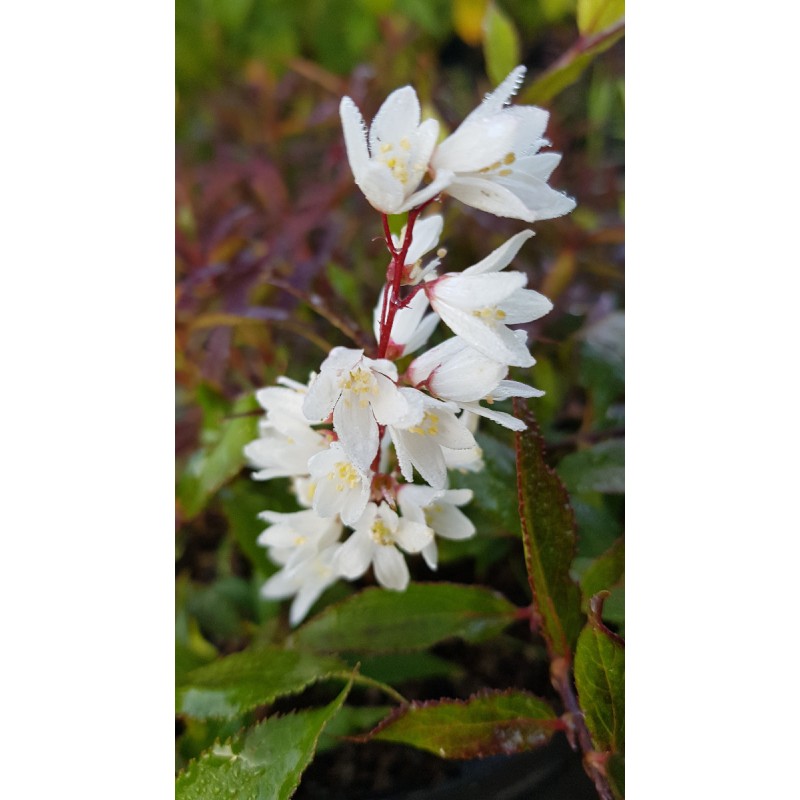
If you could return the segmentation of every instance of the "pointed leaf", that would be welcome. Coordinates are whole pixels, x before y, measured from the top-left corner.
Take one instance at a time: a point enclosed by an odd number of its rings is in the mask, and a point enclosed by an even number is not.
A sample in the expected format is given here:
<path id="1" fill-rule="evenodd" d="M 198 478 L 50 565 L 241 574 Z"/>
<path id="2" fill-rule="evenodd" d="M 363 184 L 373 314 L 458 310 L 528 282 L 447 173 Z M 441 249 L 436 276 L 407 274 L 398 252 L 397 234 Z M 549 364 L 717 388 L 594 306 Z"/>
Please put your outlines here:
<path id="1" fill-rule="evenodd" d="M 539 76 L 520 94 L 518 102 L 522 104 L 545 104 L 562 91 L 576 81 L 597 56 L 611 47 L 624 35 L 624 21 L 621 20 L 590 36 L 582 37 L 549 68 Z"/>
<path id="2" fill-rule="evenodd" d="M 592 604 L 588 623 L 580 634 L 576 651 L 574 671 L 579 702 L 596 749 L 616 753 L 624 753 L 624 642 L 605 627 L 601 620 L 602 600 L 596 597 Z"/>
<path id="3" fill-rule="evenodd" d="M 493 3 L 489 3 L 483 22 L 483 46 L 487 73 L 494 85 L 501 83 L 505 78 L 521 61 L 519 36 L 510 18 Z"/>
<path id="4" fill-rule="evenodd" d="M 444 639 L 458 637 L 474 643 L 497 635 L 516 618 L 517 608 L 500 595 L 485 588 L 444 583 L 428 584 L 412 583 L 404 593 L 392 592 L 377 588 L 369 588 L 337 605 L 331 606 L 301 627 L 294 635 L 295 641 L 302 646 L 321 651 L 353 651 L 371 653 L 422 650 Z"/>
<path id="5" fill-rule="evenodd" d="M 352 684 L 350 682 L 332 703 L 324 708 L 271 718 L 224 744 L 217 744 L 188 766 L 178 777 L 176 784 L 176 800 L 206 800 L 217 797 L 246 798 L 253 800 L 288 800 L 298 786 L 302 773 L 313 758 L 319 737 L 329 722 L 340 710 Z"/>
<path id="6" fill-rule="evenodd" d="M 563 724 L 546 702 L 528 693 L 514 690 L 505 692 L 491 691 L 474 696 L 466 700 L 443 700 L 415 703 L 399 708 L 365 738 L 401 743 L 432 752 L 444 758 L 465 759 L 501 754 L 508 755 L 536 748 L 546 743 L 555 731 L 563 728 Z"/>
<path id="7" fill-rule="evenodd" d="M 311 683 L 327 677 L 339 676 L 349 670 L 348 666 L 336 658 L 286 650 L 276 647 L 269 647 L 264 649 L 235 653 L 191 672 L 177 693 L 177 712 L 198 718 L 231 716 L 271 702 L 278 696 L 300 692 Z"/>
<path id="8" fill-rule="evenodd" d="M 565 489 L 558 476 L 546 463 L 544 457 L 544 440 L 533 415 L 523 401 L 515 400 L 515 415 L 526 423 L 528 429 L 516 434 L 519 505 L 526 565 L 535 606 L 541 619 L 541 630 L 552 657 L 560 656 L 569 657 L 582 626 L 583 618 L 580 608 L 580 591 L 570 575 L 570 569 L 576 550 L 576 536 L 574 515 Z"/>

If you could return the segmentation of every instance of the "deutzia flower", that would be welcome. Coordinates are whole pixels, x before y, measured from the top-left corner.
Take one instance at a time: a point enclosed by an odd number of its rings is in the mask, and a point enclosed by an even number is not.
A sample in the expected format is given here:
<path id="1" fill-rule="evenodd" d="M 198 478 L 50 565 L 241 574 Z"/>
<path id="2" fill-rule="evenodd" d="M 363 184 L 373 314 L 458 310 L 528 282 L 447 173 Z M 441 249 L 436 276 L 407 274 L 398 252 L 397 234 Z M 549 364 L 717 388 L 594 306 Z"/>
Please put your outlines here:
<path id="1" fill-rule="evenodd" d="M 304 412 L 309 419 L 326 418 L 333 412 L 333 426 L 346 452 L 363 471 L 368 471 L 378 451 L 379 439 L 378 425 L 390 424 L 408 414 L 408 404 L 396 386 L 397 370 L 394 364 L 385 359 L 374 360 L 363 356 L 363 350 L 334 347 L 321 366 L 320 372 L 311 383 L 303 405 Z"/>
<path id="2" fill-rule="evenodd" d="M 398 502 L 403 514 L 403 518 L 425 524 L 433 530 L 436 535 L 453 540 L 462 540 L 472 537 L 476 532 L 475 526 L 456 506 L 462 506 L 471 501 L 473 494 L 471 489 L 437 490 L 429 487 L 405 484 L 398 489 Z M 434 539 L 421 552 L 430 569 L 436 570 L 438 562 L 438 549 Z"/>
<path id="3" fill-rule="evenodd" d="M 477 264 L 459 273 L 447 273 L 423 286 L 433 308 L 449 328 L 474 348 L 489 358 L 510 366 L 531 367 L 535 362 L 525 344 L 507 325 L 530 322 L 543 316 L 552 309 L 552 303 L 536 291 L 523 289 L 527 282 L 527 276 L 520 272 L 497 274 L 509 264 L 525 240 L 534 234 L 530 231 L 523 231 L 510 239 Z"/>
<path id="4" fill-rule="evenodd" d="M 491 419 L 513 430 L 525 430 L 524 423 L 512 415 L 480 406 L 479 401 L 485 399 L 490 403 L 512 397 L 528 397 L 543 396 L 543 392 L 516 381 L 504 380 L 508 370 L 507 365 L 489 358 L 468 345 L 466 341 L 456 336 L 424 353 L 412 362 L 407 371 L 408 378 L 417 386 L 423 385 L 433 394 L 442 400 L 455 402 L 460 408 Z M 515 335 L 524 344 L 526 337 L 524 331 L 514 331 Z"/>
<path id="5" fill-rule="evenodd" d="M 340 546 L 338 543 L 343 525 L 337 520 L 320 518 L 313 510 L 284 514 L 268 510 L 258 516 L 272 524 L 259 536 L 258 543 L 269 548 L 269 557 L 283 568 L 269 578 L 261 588 L 261 596 L 270 599 L 281 599 L 294 596 L 290 612 L 290 625 L 296 625 L 303 619 L 322 592 L 336 581 L 338 576 L 333 567 L 334 558 Z"/>
<path id="6" fill-rule="evenodd" d="M 252 477 L 256 480 L 267 480 L 279 477 L 303 476 L 308 474 L 307 463 L 312 456 L 326 448 L 328 440 L 325 436 L 311 427 L 302 410 L 306 387 L 293 381 L 282 378 L 278 380 L 285 386 L 263 388 L 256 393 L 256 399 L 267 412 L 267 418 L 259 422 L 260 437 L 245 446 L 244 453 L 250 464 L 258 470 Z"/>
<path id="7" fill-rule="evenodd" d="M 357 522 L 351 535 L 338 551 L 334 564 L 341 575 L 351 580 L 360 577 L 373 563 L 376 580 L 386 588 L 402 591 L 407 587 L 410 577 L 405 559 L 397 547 L 409 553 L 418 553 L 433 540 L 433 532 L 427 525 L 401 518 L 385 502 L 378 506 L 374 503 L 369 503 L 361 519 Z"/>
<path id="8" fill-rule="evenodd" d="M 447 482 L 447 469 L 443 448 L 454 450 L 466 450 L 476 446 L 475 438 L 462 421 L 457 418 L 451 405 L 437 400 L 410 388 L 403 388 L 402 392 L 409 397 L 412 403 L 421 401 L 423 412 L 422 418 L 412 423 L 401 420 L 400 424 L 388 426 L 394 444 L 402 476 L 409 482 L 413 481 L 413 466 L 432 487 L 444 489 Z"/>
<path id="9" fill-rule="evenodd" d="M 313 456 L 308 463 L 308 470 L 314 482 L 312 500 L 314 510 L 320 517 L 333 517 L 338 513 L 345 524 L 352 525 L 362 514 L 369 498 L 371 477 L 350 460 L 339 442 L 333 442 L 328 449 Z"/>
<path id="10" fill-rule="evenodd" d="M 438 122 L 432 118 L 420 124 L 420 105 L 414 89 L 406 86 L 391 93 L 379 110 L 367 134 L 362 115 L 350 97 L 344 97 L 339 107 L 348 158 L 356 183 L 374 208 L 385 214 L 395 214 L 407 211 L 433 198 L 447 186 L 452 176 L 445 168 L 440 168 L 434 181 L 420 190 L 416 191 L 428 168 L 438 134 Z"/>
<path id="11" fill-rule="evenodd" d="M 556 153 L 538 153 L 539 149 L 548 143 L 543 137 L 549 114 L 544 110 L 534 106 L 505 107 L 520 85 L 527 70 L 519 65 L 462 123 L 455 131 L 436 148 L 431 163 L 438 179 L 440 173 L 446 179 L 455 174 L 447 188 L 449 194 L 467 205 L 504 217 L 510 217 L 530 222 L 562 216 L 575 208 L 575 201 L 547 186 L 547 181 L 562 157 Z"/>

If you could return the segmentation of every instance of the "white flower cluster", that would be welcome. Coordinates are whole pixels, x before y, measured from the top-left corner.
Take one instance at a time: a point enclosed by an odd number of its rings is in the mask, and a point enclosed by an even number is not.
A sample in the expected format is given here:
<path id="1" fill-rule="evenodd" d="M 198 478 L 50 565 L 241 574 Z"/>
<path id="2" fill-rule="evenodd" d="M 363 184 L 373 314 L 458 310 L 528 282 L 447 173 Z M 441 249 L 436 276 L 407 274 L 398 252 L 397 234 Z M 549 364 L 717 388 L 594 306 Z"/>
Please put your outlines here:
<path id="1" fill-rule="evenodd" d="M 378 584 L 400 592 L 408 586 L 409 573 L 404 554 L 421 553 L 431 570 L 437 568 L 437 537 L 462 540 L 475 534 L 475 527 L 459 509 L 473 498 L 471 490 L 448 489 L 448 469 L 482 470 L 481 452 L 473 435 L 481 415 L 515 431 L 525 427 L 517 418 L 484 405 L 512 397 L 536 397 L 543 392 L 506 377 L 511 366 L 533 366 L 524 331 L 508 327 L 537 320 L 553 307 L 544 296 L 525 287 L 528 278 L 522 272 L 504 271 L 533 232 L 519 232 L 478 263 L 462 271 L 439 273 L 443 250 L 423 266 L 423 258 L 437 247 L 444 221 L 437 215 L 417 220 L 418 212 L 444 190 L 463 202 L 494 213 L 530 221 L 557 216 L 572 209 L 574 202 L 545 185 L 560 156 L 537 153 L 548 114 L 534 107 L 504 107 L 525 73 L 520 66 L 437 148 L 438 125 L 433 119 L 422 123 L 416 94 L 409 86 L 390 94 L 366 134 L 359 112 L 348 97 L 341 102 L 341 113 L 348 154 L 356 181 L 372 205 L 385 214 L 411 211 L 406 229 L 386 243 L 393 256 L 374 316 L 377 347 L 374 359 L 359 349 L 334 347 L 306 386 L 282 377 L 278 386 L 261 389 L 256 396 L 267 415 L 260 423 L 260 436 L 244 448 L 257 480 L 290 478 L 302 511 L 285 514 L 265 510 L 260 516 L 269 526 L 258 539 L 281 569 L 266 582 L 261 593 L 267 598 L 292 598 L 290 624 L 299 624 L 321 593 L 339 578 L 358 579 L 372 566 Z M 396 362 L 423 348 L 441 320 L 455 335 L 417 355 L 400 375 Z M 419 190 L 424 174 L 431 172 L 433 181 Z M 414 484 L 415 473 L 426 483 Z"/>

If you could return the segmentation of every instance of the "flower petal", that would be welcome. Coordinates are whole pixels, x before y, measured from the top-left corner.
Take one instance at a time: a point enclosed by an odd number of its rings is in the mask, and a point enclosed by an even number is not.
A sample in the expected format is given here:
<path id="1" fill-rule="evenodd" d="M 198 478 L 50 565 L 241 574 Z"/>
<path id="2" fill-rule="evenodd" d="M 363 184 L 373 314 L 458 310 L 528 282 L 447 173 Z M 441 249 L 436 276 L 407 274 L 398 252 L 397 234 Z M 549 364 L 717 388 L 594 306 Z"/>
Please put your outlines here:
<path id="1" fill-rule="evenodd" d="M 524 243 L 535 234 L 532 230 L 524 230 L 513 236 L 481 261 L 463 271 L 461 275 L 474 275 L 497 272 L 505 268 L 515 257 Z"/>
<path id="2" fill-rule="evenodd" d="M 352 99 L 344 96 L 340 104 L 340 114 L 348 159 L 355 179 L 358 181 L 360 175 L 364 173 L 369 163 L 369 152 L 367 146 L 367 135 L 363 117 Z"/>
<path id="3" fill-rule="evenodd" d="M 377 581 L 386 588 L 398 591 L 404 591 L 408 585 L 410 577 L 407 565 L 403 556 L 393 545 L 377 546 L 374 558 L 374 570 Z"/>

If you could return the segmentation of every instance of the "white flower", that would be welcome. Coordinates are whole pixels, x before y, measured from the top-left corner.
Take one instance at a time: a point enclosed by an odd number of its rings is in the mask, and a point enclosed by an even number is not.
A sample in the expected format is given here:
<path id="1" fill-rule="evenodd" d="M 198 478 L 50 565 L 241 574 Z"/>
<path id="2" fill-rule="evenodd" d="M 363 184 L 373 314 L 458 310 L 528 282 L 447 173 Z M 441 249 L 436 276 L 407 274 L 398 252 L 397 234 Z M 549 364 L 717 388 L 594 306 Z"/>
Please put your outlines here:
<path id="1" fill-rule="evenodd" d="M 268 548 L 269 557 L 283 568 L 267 580 L 261 590 L 261 596 L 271 599 L 280 599 L 295 596 L 290 612 L 290 623 L 294 626 L 304 618 L 313 604 L 325 589 L 337 580 L 338 576 L 332 566 L 333 560 L 340 546 L 338 542 L 343 528 L 338 519 L 323 519 L 312 510 L 284 514 L 271 511 L 262 512 L 258 517 L 272 524 L 258 538 L 258 543 Z"/>
<path id="2" fill-rule="evenodd" d="M 345 524 L 352 525 L 362 514 L 369 498 L 371 482 L 371 475 L 362 470 L 350 460 L 339 442 L 333 442 L 328 449 L 315 455 L 308 461 L 308 469 L 311 477 L 314 481 L 312 500 L 314 510 L 320 517 L 333 517 L 338 513 Z"/>
<path id="3" fill-rule="evenodd" d="M 308 459 L 326 448 L 328 441 L 327 437 L 311 427 L 302 410 L 305 394 L 307 387 L 281 377 L 278 381 L 288 387 L 270 387 L 259 390 L 256 394 L 256 399 L 267 412 L 267 419 L 259 421 L 260 437 L 244 446 L 244 453 L 250 464 L 258 470 L 252 477 L 257 480 L 267 480 L 278 477 L 304 476 L 308 474 Z"/>
<path id="4" fill-rule="evenodd" d="M 416 387 L 423 386 L 440 399 L 456 403 L 460 408 L 490 419 L 512 430 L 525 430 L 525 424 L 510 414 L 483 407 L 479 403 L 480 399 L 492 403 L 512 397 L 541 397 L 544 392 L 519 382 L 504 379 L 508 371 L 506 364 L 494 361 L 468 345 L 464 340 L 456 336 L 422 354 L 409 365 L 407 376 Z M 514 331 L 524 345 L 526 337 L 524 331 Z"/>
<path id="5" fill-rule="evenodd" d="M 280 570 L 268 579 L 261 589 L 261 596 L 270 599 L 281 599 L 294 596 L 290 611 L 290 625 L 295 626 L 303 620 L 314 603 L 325 590 L 339 578 L 333 566 L 334 559 L 341 545 L 332 545 L 320 551 L 301 551 Z"/>
<path id="6" fill-rule="evenodd" d="M 381 106 L 367 134 L 361 113 L 349 97 L 343 98 L 340 105 L 340 114 L 348 157 L 355 181 L 373 207 L 385 214 L 397 214 L 411 209 L 434 197 L 446 187 L 452 175 L 442 167 L 433 182 L 418 191 L 417 187 L 428 169 L 438 134 L 438 121 L 430 119 L 420 124 L 420 105 L 413 87 L 407 86 L 393 92 Z"/>
<path id="7" fill-rule="evenodd" d="M 455 469 L 463 473 L 471 472 L 476 473 L 481 472 L 485 467 L 482 448 L 476 443 L 473 447 L 462 450 L 453 450 L 446 448 L 442 448 L 447 469 Z M 459 419 L 473 435 L 477 432 L 480 420 L 479 416 L 466 411 L 461 413 Z"/>
<path id="8" fill-rule="evenodd" d="M 387 359 L 369 359 L 363 355 L 363 350 L 335 347 L 321 365 L 320 372 L 310 385 L 303 407 L 308 418 L 326 418 L 333 412 L 333 426 L 345 450 L 353 461 L 365 472 L 369 471 L 378 450 L 379 440 L 378 426 L 392 423 L 408 413 L 408 404 L 397 388 L 397 368 Z"/>
<path id="9" fill-rule="evenodd" d="M 475 525 L 457 508 L 471 501 L 473 494 L 471 489 L 436 490 L 432 488 L 410 484 L 404 484 L 398 490 L 398 502 L 403 514 L 403 518 L 424 524 L 431 528 L 435 534 L 453 540 L 461 540 L 469 538 L 476 533 Z M 422 549 L 422 555 L 430 568 L 436 570 L 438 561 L 438 552 L 435 539 Z"/>
<path id="10" fill-rule="evenodd" d="M 450 195 L 466 204 L 499 216 L 516 218 L 530 222 L 562 216 L 576 207 L 574 200 L 550 188 L 546 182 L 562 157 L 556 153 L 536 153 L 540 148 L 549 143 L 543 137 L 549 113 L 534 106 L 505 107 L 520 85 L 526 70 L 520 65 L 464 120 L 457 130 L 437 147 L 431 162 L 437 177 L 455 175 L 447 189 Z"/>
<path id="11" fill-rule="evenodd" d="M 411 388 L 404 388 L 400 391 L 409 399 L 409 405 L 421 404 L 423 412 L 422 418 L 410 423 L 403 419 L 397 425 L 390 425 L 389 429 L 402 475 L 409 482 L 413 481 L 413 466 L 424 480 L 437 489 L 445 488 L 447 481 L 447 467 L 443 448 L 454 450 L 468 450 L 476 445 L 475 439 L 464 423 L 456 417 L 453 406 L 439 401 Z"/>
<path id="12" fill-rule="evenodd" d="M 398 547 L 410 553 L 419 552 L 433 540 L 433 531 L 426 525 L 399 517 L 387 504 L 383 503 L 379 506 L 369 502 L 363 515 L 354 527 L 353 533 L 339 549 L 334 564 L 340 575 L 352 580 L 362 576 L 373 563 L 376 580 L 386 588 L 402 591 L 407 587 L 410 577 L 405 560 Z"/>
<path id="13" fill-rule="evenodd" d="M 460 273 L 448 273 L 424 285 L 432 307 L 453 332 L 464 339 L 471 346 L 489 358 L 510 366 L 530 367 L 535 363 L 524 342 L 506 325 L 529 322 L 543 316 L 552 309 L 552 303 L 538 292 L 521 288 L 527 283 L 527 276 L 519 272 L 499 273 L 514 257 L 524 241 L 532 235 L 532 231 L 523 231 L 510 239 L 477 264 Z"/>
<path id="14" fill-rule="evenodd" d="M 440 263 L 439 255 L 446 251 L 437 251 L 437 257 L 433 258 L 424 268 L 422 264 L 422 257 L 437 246 L 443 227 L 443 217 L 439 215 L 432 215 L 424 219 L 418 220 L 414 226 L 412 239 L 405 258 L 403 283 L 409 285 L 416 285 L 433 271 Z M 402 248 L 408 225 L 404 225 L 398 237 L 392 234 L 392 242 L 398 253 Z"/>

